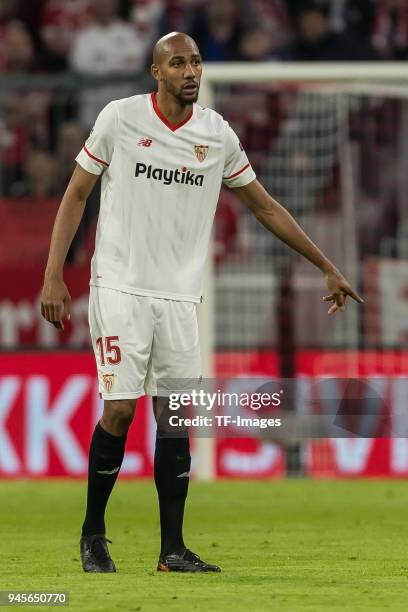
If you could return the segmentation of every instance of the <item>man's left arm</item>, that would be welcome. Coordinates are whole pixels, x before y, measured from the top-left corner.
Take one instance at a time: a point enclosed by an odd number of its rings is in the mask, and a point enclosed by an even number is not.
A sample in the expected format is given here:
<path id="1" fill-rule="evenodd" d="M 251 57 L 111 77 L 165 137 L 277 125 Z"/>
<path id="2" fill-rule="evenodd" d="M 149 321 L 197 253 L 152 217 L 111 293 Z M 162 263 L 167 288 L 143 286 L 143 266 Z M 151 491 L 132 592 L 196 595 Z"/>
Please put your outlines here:
<path id="1" fill-rule="evenodd" d="M 359 303 L 363 303 L 363 299 L 355 292 L 344 277 L 334 265 L 313 242 L 301 228 L 289 212 L 269 195 L 257 179 L 244 186 L 233 189 L 243 203 L 252 211 L 255 216 L 267 229 L 293 249 L 302 255 L 323 272 L 330 295 L 323 297 L 324 301 L 333 302 L 328 311 L 330 315 L 339 310 L 344 310 L 347 295 Z"/>

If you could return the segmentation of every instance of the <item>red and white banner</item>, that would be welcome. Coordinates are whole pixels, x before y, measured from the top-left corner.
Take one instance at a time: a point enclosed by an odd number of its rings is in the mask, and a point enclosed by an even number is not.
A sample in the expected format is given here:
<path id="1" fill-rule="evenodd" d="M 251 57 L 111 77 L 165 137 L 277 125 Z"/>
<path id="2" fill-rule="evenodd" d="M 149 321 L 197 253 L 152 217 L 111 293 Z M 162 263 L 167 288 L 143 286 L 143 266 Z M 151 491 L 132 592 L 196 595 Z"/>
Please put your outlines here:
<path id="1" fill-rule="evenodd" d="M 102 412 L 103 402 L 99 397 L 94 358 L 93 354 L 86 352 L 0 353 L 0 477 L 52 477 L 57 476 L 86 477 L 89 444 L 94 427 Z M 217 474 L 224 477 L 269 477 L 282 475 L 282 454 L 276 446 L 256 440 L 242 439 L 217 440 Z M 137 477 L 152 476 L 156 427 L 149 398 L 142 398 L 138 401 L 135 419 L 129 431 L 124 462 L 119 477 Z M 252 360 L 245 362 L 244 356 L 242 363 L 254 373 L 260 373 L 262 358 L 254 355 Z M 267 373 L 276 372 L 276 356 L 268 354 L 265 361 Z"/>
<path id="2" fill-rule="evenodd" d="M 102 410 L 102 401 L 99 396 L 93 355 L 87 352 L 5 353 L 0 355 L 0 477 L 50 477 L 57 476 L 84 477 L 87 471 L 88 449 L 92 432 Z M 309 474 L 315 477 L 358 477 L 363 476 L 408 477 L 408 437 L 362 439 L 358 438 L 323 440 L 307 444 L 307 466 Z M 216 463 L 218 477 L 257 478 L 270 478 L 284 475 L 283 455 L 278 446 L 272 443 L 249 438 L 233 439 L 229 438 L 216 441 Z M 406 402 L 408 373 L 408 353 L 376 353 L 354 353 L 356 372 L 360 377 L 381 376 L 386 377 L 386 394 L 390 399 L 391 413 L 397 418 L 400 402 Z M 155 434 L 155 425 L 149 399 L 143 398 L 138 401 L 136 416 L 130 429 L 121 477 L 152 476 Z M 276 353 L 217 354 L 217 368 L 220 376 L 231 376 L 231 386 L 235 384 L 237 376 L 276 376 L 277 368 Z M 298 373 L 304 384 L 321 376 L 351 376 L 344 364 L 350 364 L 350 355 L 343 352 L 324 353 L 315 351 L 299 353 L 297 361 Z M 234 372 L 233 363 L 239 367 Z"/>
<path id="3" fill-rule="evenodd" d="M 30 353 L 26 354 L 0 354 L 0 477 L 39 477 L 60 476 L 81 477 L 86 476 L 89 444 L 94 427 L 101 414 L 103 404 L 99 397 L 94 358 L 91 353 Z M 120 476 L 150 476 L 152 472 L 152 460 L 154 452 L 155 427 L 152 410 L 148 408 L 149 400 L 144 398 L 138 402 L 137 417 L 129 433 L 124 462 Z"/>
<path id="4" fill-rule="evenodd" d="M 352 351 L 298 351 L 296 368 L 297 375 L 305 380 L 306 384 L 308 379 L 314 381 L 316 377 L 351 378 L 358 377 L 364 380 L 382 380 L 384 384 L 383 395 L 386 400 L 384 404 L 390 422 L 402 415 L 405 420 L 405 407 L 408 390 L 408 352 L 386 351 L 366 351 L 362 352 Z M 313 477 L 408 477 L 408 435 L 404 438 L 389 437 L 379 438 L 342 438 L 322 440 L 309 443 L 307 451 L 307 470 Z M 405 429 L 408 434 L 408 424 Z"/>

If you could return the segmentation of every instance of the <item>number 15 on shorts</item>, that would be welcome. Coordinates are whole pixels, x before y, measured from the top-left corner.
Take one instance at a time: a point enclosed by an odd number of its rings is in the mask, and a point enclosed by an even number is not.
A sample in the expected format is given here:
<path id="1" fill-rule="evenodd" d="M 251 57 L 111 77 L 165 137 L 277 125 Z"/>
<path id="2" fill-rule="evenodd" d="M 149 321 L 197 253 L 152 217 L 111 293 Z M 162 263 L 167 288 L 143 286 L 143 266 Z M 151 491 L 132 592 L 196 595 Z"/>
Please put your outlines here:
<path id="1" fill-rule="evenodd" d="M 103 367 L 107 363 L 113 365 L 121 363 L 121 351 L 119 345 L 116 343 L 120 341 L 118 336 L 107 336 L 105 337 L 99 337 L 96 341 L 96 346 L 99 351 L 101 364 Z"/>

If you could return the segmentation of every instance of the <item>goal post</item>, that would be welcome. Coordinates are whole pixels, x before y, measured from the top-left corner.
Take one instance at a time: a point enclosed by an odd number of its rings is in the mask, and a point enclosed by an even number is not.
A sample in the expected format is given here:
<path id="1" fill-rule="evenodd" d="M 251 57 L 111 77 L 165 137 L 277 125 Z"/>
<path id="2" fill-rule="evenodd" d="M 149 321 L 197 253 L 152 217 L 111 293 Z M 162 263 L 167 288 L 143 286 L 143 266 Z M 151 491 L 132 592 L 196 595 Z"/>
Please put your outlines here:
<path id="1" fill-rule="evenodd" d="M 199 103 L 220 112 L 236 129 L 251 135 L 251 145 L 246 150 L 259 178 L 273 197 L 286 206 L 311 236 L 341 267 L 355 288 L 361 283 L 361 222 L 370 228 L 370 219 L 362 220 L 362 198 L 375 201 L 374 184 L 386 190 L 388 161 L 381 167 L 382 155 L 386 160 L 389 139 L 397 143 L 398 152 L 408 155 L 408 64 L 391 62 L 351 63 L 293 63 L 262 62 L 205 64 L 201 85 Z M 320 276 L 276 241 L 269 240 L 264 229 L 257 229 L 249 218 L 245 217 L 245 225 L 252 241 L 251 261 L 240 262 L 238 245 L 236 257 L 215 266 L 211 255 L 205 272 L 204 301 L 199 307 L 199 319 L 203 372 L 206 377 L 215 376 L 214 357 L 217 350 L 264 348 L 265 309 L 276 310 L 277 290 L 292 261 L 292 281 L 296 295 L 305 297 L 303 313 L 295 304 L 293 316 L 297 345 L 307 347 L 312 337 L 322 349 L 341 347 L 351 349 L 348 363 L 350 376 L 356 375 L 358 367 L 352 354 L 369 345 L 358 310 L 352 306 L 329 328 L 327 322 L 315 317 L 317 295 L 324 290 Z M 212 480 L 215 475 L 215 439 L 196 439 L 196 474 L 199 479 Z M 386 132 L 378 148 L 378 176 L 364 176 L 364 154 L 374 154 L 369 145 L 377 147 L 375 130 Z M 408 174 L 400 173 L 399 206 L 406 209 L 404 188 Z M 398 117 L 402 133 L 395 133 L 393 111 Z M 272 330 L 268 329 L 269 344 L 276 347 L 276 338 Z M 383 125 L 376 115 L 383 113 L 390 125 Z M 261 117 L 256 127 L 252 130 L 251 116 Z M 272 319 L 268 327 L 276 326 L 277 321 Z M 257 146 L 256 133 L 263 144 Z M 404 227 L 408 227 L 408 213 Z M 377 162 L 370 159 L 373 168 Z"/>
<path id="2" fill-rule="evenodd" d="M 215 84 L 236 83 L 240 84 L 278 82 L 325 82 L 329 83 L 344 82 L 359 84 L 369 83 L 403 85 L 408 86 L 408 67 L 405 62 L 315 62 L 311 63 L 303 62 L 278 62 L 273 61 L 257 63 L 243 62 L 217 63 L 205 64 L 200 89 L 200 102 L 204 107 L 207 103 L 204 97 L 208 95 L 207 86 L 211 92 Z M 211 97 L 207 100 L 211 103 Z"/>

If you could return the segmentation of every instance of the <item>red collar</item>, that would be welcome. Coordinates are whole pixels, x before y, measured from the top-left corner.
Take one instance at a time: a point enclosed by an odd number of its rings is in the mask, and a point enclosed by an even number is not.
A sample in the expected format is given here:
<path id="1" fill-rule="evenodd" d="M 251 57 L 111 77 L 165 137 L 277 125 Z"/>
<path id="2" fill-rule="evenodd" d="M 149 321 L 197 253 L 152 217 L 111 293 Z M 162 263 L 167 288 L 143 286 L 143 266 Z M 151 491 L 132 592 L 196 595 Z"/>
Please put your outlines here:
<path id="1" fill-rule="evenodd" d="M 159 118 L 171 131 L 175 131 L 187 123 L 191 118 L 193 114 L 193 109 L 191 112 L 181 123 L 175 124 L 171 123 L 164 115 L 160 110 L 157 104 L 156 92 L 151 93 L 151 97 L 153 108 L 156 114 Z"/>

